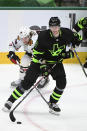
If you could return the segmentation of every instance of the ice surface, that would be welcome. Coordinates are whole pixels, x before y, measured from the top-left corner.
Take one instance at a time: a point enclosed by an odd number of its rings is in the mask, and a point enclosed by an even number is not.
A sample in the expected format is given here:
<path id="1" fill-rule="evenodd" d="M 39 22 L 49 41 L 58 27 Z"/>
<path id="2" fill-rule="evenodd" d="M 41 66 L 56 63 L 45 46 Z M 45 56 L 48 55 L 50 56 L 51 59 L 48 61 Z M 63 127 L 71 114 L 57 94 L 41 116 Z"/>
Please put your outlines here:
<path id="1" fill-rule="evenodd" d="M 29 96 L 25 99 L 15 111 L 14 114 L 17 120 L 18 121 L 22 121 L 22 124 L 17 124 L 10 121 L 9 114 L 2 111 L 2 108 L 4 104 L 14 89 L 13 90 L 10 86 L 10 83 L 14 80 L 18 80 L 19 68 L 17 65 L 10 64 L 12 65 L 0 65 L 0 130 L 6 131 L 4 130 L 13 131 L 20 131 L 18 130 L 25 131 L 23 130 L 28 131 L 87 131 L 87 79 L 84 74 L 80 66 L 81 65 L 70 64 L 66 64 L 64 65 L 66 73 L 67 79 L 67 85 L 65 90 L 59 102 L 59 105 L 62 111 L 61 111 L 60 115 L 53 115 L 49 113 L 49 109 L 47 105 L 40 96 L 36 90 L 33 90 Z M 55 80 L 54 82 L 50 76 L 50 82 L 45 88 L 41 89 L 41 92 L 46 99 L 49 100 L 49 97 L 53 90 L 55 86 Z M 17 102 L 13 105 L 17 104 Z"/>

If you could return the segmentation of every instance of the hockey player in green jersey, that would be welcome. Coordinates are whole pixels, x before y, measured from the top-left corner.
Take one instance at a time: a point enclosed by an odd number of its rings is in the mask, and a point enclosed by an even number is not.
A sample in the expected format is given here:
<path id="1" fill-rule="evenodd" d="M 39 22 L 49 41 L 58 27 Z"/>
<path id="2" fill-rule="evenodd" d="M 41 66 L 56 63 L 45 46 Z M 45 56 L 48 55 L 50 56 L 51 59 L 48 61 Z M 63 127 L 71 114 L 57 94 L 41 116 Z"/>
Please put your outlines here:
<path id="1" fill-rule="evenodd" d="M 84 33 L 86 40 L 87 38 L 87 17 L 85 17 L 81 18 L 80 20 L 78 20 L 73 29 L 73 31 L 78 32 L 79 32 L 79 31 L 84 29 L 85 32 Z M 86 61 L 83 66 L 86 68 L 87 68 L 87 59 L 86 57 Z"/>
<path id="2" fill-rule="evenodd" d="M 51 113 L 58 114 L 61 110 L 57 104 L 59 100 L 63 93 L 66 86 L 66 74 L 62 63 L 63 59 L 72 58 L 74 57 L 74 53 L 70 50 L 66 51 L 66 46 L 72 43 L 72 46 L 79 45 L 82 39 L 81 40 L 81 36 L 78 35 L 78 33 L 73 32 L 69 29 L 60 27 L 60 19 L 57 17 L 51 17 L 49 21 L 49 29 L 41 32 L 39 33 L 38 38 L 34 47 L 33 52 L 33 58 L 28 70 L 27 71 L 23 81 L 20 84 L 13 92 L 6 102 L 3 109 L 4 111 L 6 110 L 10 110 L 14 102 L 20 98 L 24 93 L 24 92 L 32 87 L 36 81 L 39 75 L 41 70 L 42 70 L 42 74 L 46 77 L 49 75 L 48 70 L 51 69 L 52 69 L 52 72 L 51 70 L 50 74 L 55 82 L 56 82 L 55 85 L 54 89 L 49 99 L 49 110 Z M 56 66 L 53 69 L 52 68 L 53 66 L 56 62 Z"/>

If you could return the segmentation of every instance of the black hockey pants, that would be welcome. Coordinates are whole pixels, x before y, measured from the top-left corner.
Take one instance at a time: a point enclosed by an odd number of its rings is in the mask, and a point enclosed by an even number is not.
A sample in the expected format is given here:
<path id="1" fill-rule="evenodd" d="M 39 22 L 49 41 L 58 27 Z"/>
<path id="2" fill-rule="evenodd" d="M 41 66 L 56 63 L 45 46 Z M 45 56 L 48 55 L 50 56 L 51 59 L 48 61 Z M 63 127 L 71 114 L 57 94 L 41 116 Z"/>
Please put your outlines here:
<path id="1" fill-rule="evenodd" d="M 21 83 L 22 87 L 26 90 L 27 90 L 32 87 L 30 86 L 34 86 L 32 85 L 34 84 L 41 73 L 40 68 L 40 64 L 34 63 L 32 62 L 27 71 L 23 81 Z M 52 69 L 51 74 L 52 78 L 56 81 L 56 86 L 60 89 L 64 89 L 66 85 L 66 77 L 63 65 L 62 63 L 58 63 L 60 64 L 56 64 L 56 66 Z M 49 65 L 50 69 L 51 69 L 53 65 Z"/>

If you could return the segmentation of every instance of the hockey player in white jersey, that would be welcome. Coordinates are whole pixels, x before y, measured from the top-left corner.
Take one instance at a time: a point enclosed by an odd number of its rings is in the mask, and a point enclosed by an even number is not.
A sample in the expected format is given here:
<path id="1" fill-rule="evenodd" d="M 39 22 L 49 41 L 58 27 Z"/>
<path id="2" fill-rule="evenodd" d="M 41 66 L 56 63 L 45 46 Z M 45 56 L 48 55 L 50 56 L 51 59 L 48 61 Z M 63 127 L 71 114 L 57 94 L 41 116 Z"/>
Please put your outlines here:
<path id="1" fill-rule="evenodd" d="M 37 35 L 36 31 L 29 29 L 31 28 L 26 27 L 22 27 L 20 30 L 18 35 L 16 39 L 9 44 L 9 54 L 7 56 L 11 61 L 12 63 L 16 64 L 20 64 L 19 77 L 20 78 L 16 81 L 13 81 L 11 84 L 12 87 L 17 87 L 18 85 L 21 81 L 22 79 L 23 81 L 27 68 L 28 70 L 28 67 L 30 64 L 32 56 L 32 50 L 34 46 L 33 39 L 33 38 L 37 37 Z M 21 58 L 21 61 L 20 58 L 14 53 L 17 51 L 21 48 L 22 47 L 23 47 L 25 52 L 24 56 Z M 38 88 L 42 88 L 43 87 L 48 83 L 49 79 L 47 78 L 45 78 L 38 86 Z"/>

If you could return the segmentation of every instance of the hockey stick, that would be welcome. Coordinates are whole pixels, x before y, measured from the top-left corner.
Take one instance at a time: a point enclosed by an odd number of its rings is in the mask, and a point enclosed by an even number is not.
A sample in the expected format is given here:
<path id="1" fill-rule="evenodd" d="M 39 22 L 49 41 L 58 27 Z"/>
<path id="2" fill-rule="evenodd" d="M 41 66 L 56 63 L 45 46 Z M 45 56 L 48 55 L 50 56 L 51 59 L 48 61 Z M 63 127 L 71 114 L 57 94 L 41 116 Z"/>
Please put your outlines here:
<path id="1" fill-rule="evenodd" d="M 40 80 L 32 87 L 29 91 L 18 104 L 10 111 L 9 116 L 12 122 L 15 122 L 16 120 L 16 118 L 15 118 L 13 113 L 15 110 L 22 102 L 30 93 L 40 82 L 44 77 L 43 75 Z M 51 69 L 48 70 L 48 72 L 49 74 L 52 70 L 56 65 L 57 64 L 54 64 Z M 21 122 L 16 122 L 19 124 L 21 124 Z M 46 100 L 45 99 L 45 101 L 46 101 Z"/>
<path id="2" fill-rule="evenodd" d="M 49 107 L 49 103 L 44 97 L 37 87 L 35 87 L 35 88 L 42 98 L 46 103 Z M 53 69 L 54 68 L 56 64 L 51 68 Z"/>
<path id="3" fill-rule="evenodd" d="M 84 68 L 78 55 L 75 49 L 73 49 L 74 52 L 76 56 L 78 61 L 79 61 L 79 65 L 80 64 L 83 71 L 86 77 L 87 77 L 87 75 Z"/>
<path id="4" fill-rule="evenodd" d="M 42 98 L 44 100 L 49 107 L 49 103 L 44 97 L 37 87 L 35 88 Z"/>
<path id="5" fill-rule="evenodd" d="M 29 91 L 18 104 L 10 111 L 9 116 L 12 122 L 15 122 L 16 120 L 16 118 L 15 118 L 13 113 L 15 110 L 22 102 L 30 93 L 39 83 L 44 77 L 43 75 L 40 80 L 32 87 Z"/>

